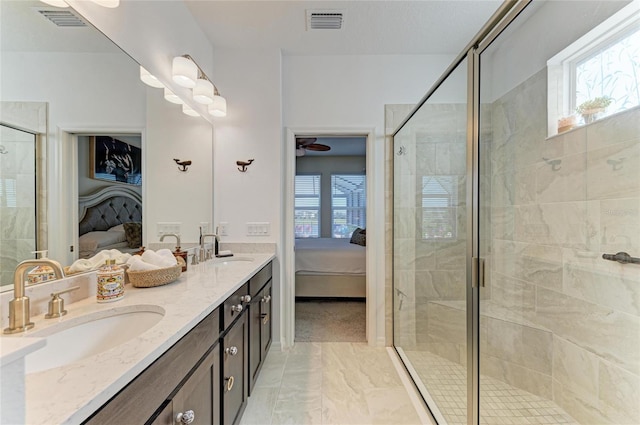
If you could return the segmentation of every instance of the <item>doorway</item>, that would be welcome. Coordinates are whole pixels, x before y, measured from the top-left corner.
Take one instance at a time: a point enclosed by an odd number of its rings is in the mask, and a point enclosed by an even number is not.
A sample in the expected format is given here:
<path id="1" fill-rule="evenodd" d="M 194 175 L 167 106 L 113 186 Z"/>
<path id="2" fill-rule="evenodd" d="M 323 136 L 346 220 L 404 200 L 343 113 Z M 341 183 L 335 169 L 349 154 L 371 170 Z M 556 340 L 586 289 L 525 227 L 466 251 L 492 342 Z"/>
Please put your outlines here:
<path id="1" fill-rule="evenodd" d="M 286 279 L 283 288 L 283 346 L 293 345 L 296 332 L 296 302 L 315 302 L 316 306 L 308 303 L 304 307 L 319 308 L 321 303 L 338 303 L 337 309 L 348 310 L 347 303 L 359 298 L 363 308 L 364 334 L 363 342 L 375 343 L 371 336 L 375 330 L 375 282 L 370 271 L 374 250 L 369 246 L 359 246 L 364 253 L 364 273 L 360 273 L 361 288 L 355 291 L 351 285 L 353 276 L 340 276 L 334 272 L 330 279 L 315 273 L 305 273 L 301 289 L 295 287 L 300 280 L 296 274 L 303 266 L 296 266 L 296 239 L 307 243 L 312 239 L 324 239 L 326 243 L 341 242 L 347 247 L 359 222 L 364 226 L 375 221 L 371 205 L 372 174 L 365 171 L 372 168 L 373 131 L 369 129 L 356 130 L 322 129 L 288 129 L 286 143 L 285 221 L 284 225 L 283 258 Z M 344 158 L 343 162 L 352 166 L 349 172 L 330 171 L 314 172 L 311 165 L 296 165 L 296 158 L 306 158 L 298 161 L 313 163 L 315 148 L 302 147 L 320 143 L 330 148 L 321 147 L 316 151 L 342 153 L 350 142 L 357 139 L 364 145 L 364 157 L 357 160 Z M 314 190 L 317 196 L 312 193 L 296 202 L 296 174 L 300 175 L 298 184 Z M 354 206 L 355 195 L 338 194 L 347 185 L 361 190 L 360 199 L 365 205 Z M 322 182 L 323 177 L 325 181 L 325 204 L 322 208 Z M 325 288 L 308 289 L 318 282 L 324 284 Z M 376 232 L 370 228 L 364 231 L 369 238 Z M 336 199 L 332 204 L 331 199 L 340 197 L 341 206 Z M 338 155 L 333 158 L 346 157 L 351 155 Z M 310 213 L 311 207 L 315 208 L 316 213 Z M 339 303 L 345 303 L 346 308 L 341 308 Z M 326 162 L 341 162 L 335 159 Z M 359 216 L 363 221 L 354 221 Z M 346 330 L 345 335 L 349 335 L 351 330 Z"/>

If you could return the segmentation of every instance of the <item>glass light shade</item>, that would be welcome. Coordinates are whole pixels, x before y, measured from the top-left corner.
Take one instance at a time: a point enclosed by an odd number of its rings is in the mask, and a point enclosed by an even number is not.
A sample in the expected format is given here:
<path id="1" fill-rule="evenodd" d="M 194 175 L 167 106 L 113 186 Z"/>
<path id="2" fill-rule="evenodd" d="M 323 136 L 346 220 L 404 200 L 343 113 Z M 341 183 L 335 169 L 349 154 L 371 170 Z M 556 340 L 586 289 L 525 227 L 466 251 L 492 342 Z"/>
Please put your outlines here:
<path id="1" fill-rule="evenodd" d="M 183 100 L 169 89 L 165 87 L 164 90 L 164 99 L 168 101 L 175 104 L 184 104 Z"/>
<path id="2" fill-rule="evenodd" d="M 119 6 L 119 4 L 120 0 L 91 0 L 95 3 L 101 6 L 109 8 L 115 8 Z"/>
<path id="3" fill-rule="evenodd" d="M 195 88 L 198 74 L 198 69 L 196 64 L 189 59 L 182 57 L 174 57 L 172 64 L 172 75 L 173 81 L 183 87 L 190 88 Z"/>
<path id="4" fill-rule="evenodd" d="M 70 6 L 63 0 L 41 0 L 41 2 L 42 2 L 49 5 L 62 8 L 66 8 Z"/>
<path id="5" fill-rule="evenodd" d="M 215 95 L 213 99 L 213 103 L 208 106 L 208 110 L 209 114 L 215 117 L 225 117 L 227 114 L 227 106 L 226 99 L 219 95 Z"/>
<path id="6" fill-rule="evenodd" d="M 194 88 L 193 89 L 193 98 L 196 102 L 207 105 L 214 103 L 214 88 L 213 84 L 209 81 L 205 79 L 198 79 Z"/>
<path id="7" fill-rule="evenodd" d="M 305 150 L 302 148 L 296 148 L 296 157 L 301 157 L 305 155 Z"/>
<path id="8" fill-rule="evenodd" d="M 147 71 L 144 67 L 140 66 L 140 77 L 141 81 L 150 86 L 156 88 L 164 88 L 164 84 L 158 80 L 158 79 Z"/>
<path id="9" fill-rule="evenodd" d="M 189 106 L 183 103 L 182 108 L 183 113 L 189 116 L 195 117 L 199 117 L 200 115 L 198 112 Z"/>

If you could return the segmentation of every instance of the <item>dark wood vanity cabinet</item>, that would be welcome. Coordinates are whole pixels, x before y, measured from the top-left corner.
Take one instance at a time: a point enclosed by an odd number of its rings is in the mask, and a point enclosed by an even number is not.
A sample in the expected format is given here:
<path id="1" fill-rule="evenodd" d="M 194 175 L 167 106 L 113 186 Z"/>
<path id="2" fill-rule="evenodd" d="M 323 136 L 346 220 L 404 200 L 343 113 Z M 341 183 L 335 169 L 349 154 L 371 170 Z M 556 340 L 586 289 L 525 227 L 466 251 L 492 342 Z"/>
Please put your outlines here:
<path id="1" fill-rule="evenodd" d="M 151 421 L 150 425 L 171 425 L 183 423 L 189 423 L 193 425 L 220 425 L 220 382 L 220 351 L 217 343 L 187 380 L 161 410 L 157 417 Z"/>
<path id="2" fill-rule="evenodd" d="M 250 284 L 251 300 L 249 310 L 249 361 L 248 365 L 249 373 L 249 394 L 251 394 L 270 345 L 272 332 L 271 331 L 272 304 L 271 300 L 272 292 L 272 277 L 271 262 L 250 280 Z"/>
<path id="3" fill-rule="evenodd" d="M 272 267 L 270 262 L 231 295 L 213 312 L 204 319 L 88 419 L 83 423 L 92 425 L 115 424 L 141 424 L 152 425 L 193 424 L 234 425 L 239 422 L 245 407 L 250 390 L 254 385 L 271 343 L 272 335 Z"/>

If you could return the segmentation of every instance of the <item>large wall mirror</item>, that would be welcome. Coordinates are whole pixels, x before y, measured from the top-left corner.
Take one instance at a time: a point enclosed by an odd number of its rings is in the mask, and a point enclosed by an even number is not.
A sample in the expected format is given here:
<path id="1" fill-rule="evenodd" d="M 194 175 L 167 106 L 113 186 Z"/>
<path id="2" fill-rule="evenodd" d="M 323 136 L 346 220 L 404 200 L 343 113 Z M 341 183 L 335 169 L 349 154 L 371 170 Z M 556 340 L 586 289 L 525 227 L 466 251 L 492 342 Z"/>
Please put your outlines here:
<path id="1" fill-rule="evenodd" d="M 138 78 L 138 64 L 71 9 L 58 9 L 38 1 L 4 0 L 0 3 L 0 43 L 1 65 L 0 93 L 2 130 L 0 136 L 0 278 L 1 289 L 9 289 L 13 281 L 13 272 L 17 263 L 25 259 L 35 257 L 32 251 L 49 249 L 49 256 L 67 265 L 79 256 L 78 232 L 78 199 L 84 199 L 111 186 L 142 201 L 142 182 L 123 181 L 121 176 L 110 183 L 104 174 L 104 145 L 117 146 L 110 140 L 116 140 L 134 150 L 143 148 L 147 116 L 146 88 Z M 126 166 L 123 162 L 115 165 L 121 173 Z M 123 152 L 120 159 L 127 161 Z"/>

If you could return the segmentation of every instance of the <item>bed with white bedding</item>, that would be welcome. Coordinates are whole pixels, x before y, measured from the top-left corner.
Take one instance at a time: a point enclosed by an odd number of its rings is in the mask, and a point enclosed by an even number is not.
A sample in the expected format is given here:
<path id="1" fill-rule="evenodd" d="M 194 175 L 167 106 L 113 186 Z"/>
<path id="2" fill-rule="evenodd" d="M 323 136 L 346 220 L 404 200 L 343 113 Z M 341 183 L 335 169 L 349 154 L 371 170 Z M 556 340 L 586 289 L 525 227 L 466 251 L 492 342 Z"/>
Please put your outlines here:
<path id="1" fill-rule="evenodd" d="M 366 247 L 350 243 L 350 239 L 324 238 L 309 238 L 307 239 L 296 239 L 295 249 L 296 297 L 366 297 Z"/>

